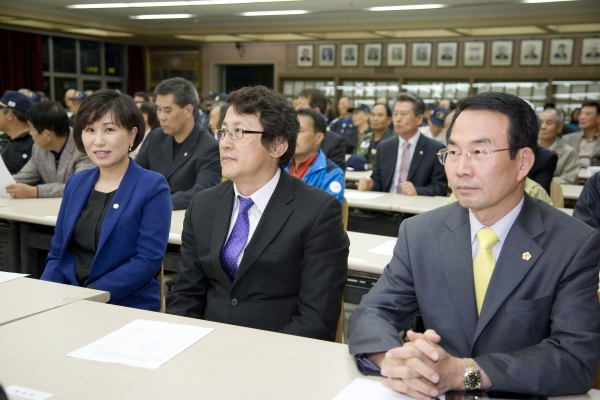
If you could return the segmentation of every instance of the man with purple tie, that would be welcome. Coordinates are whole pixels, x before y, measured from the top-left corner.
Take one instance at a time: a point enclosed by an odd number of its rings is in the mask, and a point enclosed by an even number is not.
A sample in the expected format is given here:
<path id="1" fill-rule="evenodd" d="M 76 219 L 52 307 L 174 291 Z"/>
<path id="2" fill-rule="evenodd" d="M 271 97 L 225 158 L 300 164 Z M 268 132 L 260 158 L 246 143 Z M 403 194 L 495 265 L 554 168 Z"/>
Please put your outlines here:
<path id="1" fill-rule="evenodd" d="M 347 271 L 349 240 L 343 228 L 340 202 L 328 193 L 292 177 L 283 170 L 294 154 L 299 126 L 297 114 L 284 96 L 262 86 L 241 89 L 228 95 L 227 102 L 230 106 L 220 128 L 214 132 L 219 145 L 223 177 L 228 180 L 215 187 L 203 191 L 194 196 L 186 213 L 182 235 L 181 260 L 174 290 L 167 295 L 166 304 L 168 313 L 325 340 L 334 340 Z"/>

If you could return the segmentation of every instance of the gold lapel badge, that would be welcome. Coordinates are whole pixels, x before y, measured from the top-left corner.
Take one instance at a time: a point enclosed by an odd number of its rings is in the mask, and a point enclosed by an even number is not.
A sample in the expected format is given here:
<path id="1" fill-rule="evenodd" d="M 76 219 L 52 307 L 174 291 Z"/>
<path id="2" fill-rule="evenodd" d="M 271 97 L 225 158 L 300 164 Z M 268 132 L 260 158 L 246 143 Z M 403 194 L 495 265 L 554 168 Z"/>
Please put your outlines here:
<path id="1" fill-rule="evenodd" d="M 187 157 L 188 153 L 189 152 L 185 152 L 184 155 L 184 157 Z"/>
<path id="2" fill-rule="evenodd" d="M 119 207 L 119 205 L 120 204 L 117 203 L 113 204 L 113 208 L 116 209 L 120 208 Z"/>
<path id="3" fill-rule="evenodd" d="M 423 155 L 423 151 L 422 150 L 418 152 L 420 153 L 418 154 Z"/>
<path id="4" fill-rule="evenodd" d="M 522 259 L 526 261 L 529 261 L 531 258 L 532 257 L 530 253 L 528 252 L 524 252 L 522 255 Z"/>

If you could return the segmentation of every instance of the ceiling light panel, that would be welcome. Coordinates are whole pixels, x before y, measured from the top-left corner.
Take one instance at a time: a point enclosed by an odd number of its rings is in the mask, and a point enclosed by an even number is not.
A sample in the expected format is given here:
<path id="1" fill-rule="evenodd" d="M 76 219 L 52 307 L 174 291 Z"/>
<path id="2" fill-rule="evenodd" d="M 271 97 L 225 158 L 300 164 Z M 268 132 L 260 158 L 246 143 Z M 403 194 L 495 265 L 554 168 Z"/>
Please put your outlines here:
<path id="1" fill-rule="evenodd" d="M 457 37 L 462 35 L 453 31 L 442 29 L 429 29 L 427 30 L 409 30 L 387 31 L 375 31 L 375 33 L 386 37 L 395 38 L 426 38 L 449 37 Z"/>
<path id="2" fill-rule="evenodd" d="M 128 18 L 133 19 L 143 20 L 176 19 L 182 19 L 191 18 L 195 16 L 196 15 L 190 14 L 154 14 L 150 15 L 137 15 L 131 16 Z"/>
<path id="3" fill-rule="evenodd" d="M 443 8 L 447 6 L 443 4 L 423 4 L 421 5 L 409 5 L 389 6 L 375 7 L 367 8 L 367 11 L 406 11 L 417 10 L 436 9 Z"/>
<path id="4" fill-rule="evenodd" d="M 576 24 L 554 25 L 548 25 L 548 28 L 561 33 L 579 33 L 596 32 L 600 32 L 600 22 L 595 24 Z"/>
<path id="5" fill-rule="evenodd" d="M 304 10 L 278 10 L 276 11 L 270 11 L 250 12 L 246 12 L 239 14 L 242 16 L 274 16 L 297 15 L 306 14 L 310 11 Z"/>
<path id="6" fill-rule="evenodd" d="M 237 4 L 269 3 L 282 2 L 303 1 L 305 0 L 198 0 L 194 1 L 168 1 L 146 2 L 116 3 L 83 4 L 66 5 L 66 8 L 77 9 L 105 9 L 116 8 L 165 7 L 192 6 L 226 5 Z"/>
<path id="7" fill-rule="evenodd" d="M 466 35 L 477 36 L 502 36 L 534 34 L 544 34 L 548 32 L 535 26 L 516 26 L 514 27 L 501 27 L 483 28 L 461 29 L 457 29 L 455 30 Z"/>

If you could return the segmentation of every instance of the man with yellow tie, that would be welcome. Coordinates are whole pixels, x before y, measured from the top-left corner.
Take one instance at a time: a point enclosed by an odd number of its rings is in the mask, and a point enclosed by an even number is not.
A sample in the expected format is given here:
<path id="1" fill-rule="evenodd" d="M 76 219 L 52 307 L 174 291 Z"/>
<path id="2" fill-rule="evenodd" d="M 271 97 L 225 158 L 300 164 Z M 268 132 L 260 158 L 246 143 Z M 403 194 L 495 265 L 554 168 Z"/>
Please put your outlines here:
<path id="1" fill-rule="evenodd" d="M 350 318 L 348 336 L 351 350 L 362 373 L 384 376 L 384 386 L 420 399 L 434 398 L 450 390 L 489 390 L 552 396 L 583 393 L 592 388 L 600 359 L 600 308 L 597 295 L 600 264 L 600 234 L 559 210 L 524 193 L 524 179 L 533 165 L 538 129 L 536 114 L 524 101 L 510 94 L 489 92 L 469 97 L 461 101 L 447 134 L 448 147 L 437 153 L 458 202 L 406 220 L 402 223 L 392 259 L 380 279 Z M 410 342 L 403 343 L 399 332 L 408 328 L 418 310 L 421 314 L 426 331 L 422 333 L 406 332 Z"/>

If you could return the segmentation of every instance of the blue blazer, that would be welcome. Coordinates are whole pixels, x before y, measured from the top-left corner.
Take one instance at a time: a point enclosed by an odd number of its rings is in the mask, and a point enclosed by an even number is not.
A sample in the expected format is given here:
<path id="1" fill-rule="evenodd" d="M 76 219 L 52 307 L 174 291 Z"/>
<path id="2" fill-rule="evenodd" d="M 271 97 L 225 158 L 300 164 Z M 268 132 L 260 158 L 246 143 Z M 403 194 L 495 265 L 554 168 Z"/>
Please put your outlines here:
<path id="1" fill-rule="evenodd" d="M 159 284 L 155 277 L 160 270 L 168 240 L 172 210 L 172 204 L 167 181 L 161 174 L 143 169 L 130 159 L 128 168 L 115 195 L 112 206 L 108 210 L 103 223 L 97 249 L 88 279 L 83 283 L 86 287 L 93 284 L 96 288 L 110 293 L 110 303 L 130 307 L 158 311 L 160 307 Z M 51 247 L 41 279 L 49 281 L 79 286 L 76 276 L 76 263 L 74 255 L 67 249 L 75 226 L 99 175 L 99 167 L 76 173 L 67 181 Z"/>

